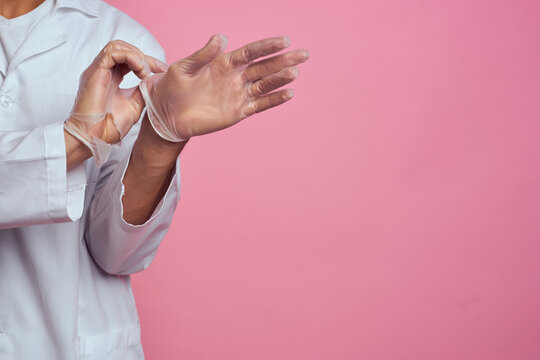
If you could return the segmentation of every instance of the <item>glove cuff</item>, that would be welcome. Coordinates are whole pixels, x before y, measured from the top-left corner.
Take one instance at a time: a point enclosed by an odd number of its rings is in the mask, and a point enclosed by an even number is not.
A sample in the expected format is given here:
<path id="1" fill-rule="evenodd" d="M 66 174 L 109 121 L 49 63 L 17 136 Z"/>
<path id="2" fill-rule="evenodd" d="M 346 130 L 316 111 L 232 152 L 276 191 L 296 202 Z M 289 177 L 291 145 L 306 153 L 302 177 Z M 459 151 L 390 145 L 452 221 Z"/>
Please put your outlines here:
<path id="1" fill-rule="evenodd" d="M 161 118 L 159 114 L 156 110 L 154 104 L 153 104 L 145 81 L 143 79 L 139 85 L 140 90 L 146 105 L 146 110 L 151 124 L 156 133 L 161 137 L 166 140 L 172 142 L 182 142 L 188 139 L 183 139 L 177 136 L 169 130 L 167 126 L 165 121 Z"/>
<path id="2" fill-rule="evenodd" d="M 70 118 L 64 122 L 64 129 L 90 149 L 92 153 L 96 167 L 99 168 L 107 161 L 110 155 L 112 145 L 107 143 L 94 135 L 89 136 L 83 128 L 77 122 L 79 121 L 84 123 L 89 121 L 91 119 L 86 119 L 84 115 L 81 118 L 81 114 L 74 114 L 72 113 Z M 104 118 L 105 114 L 90 115 L 95 119 L 95 117 L 100 117 Z M 73 119 L 78 121 L 73 121 Z"/>

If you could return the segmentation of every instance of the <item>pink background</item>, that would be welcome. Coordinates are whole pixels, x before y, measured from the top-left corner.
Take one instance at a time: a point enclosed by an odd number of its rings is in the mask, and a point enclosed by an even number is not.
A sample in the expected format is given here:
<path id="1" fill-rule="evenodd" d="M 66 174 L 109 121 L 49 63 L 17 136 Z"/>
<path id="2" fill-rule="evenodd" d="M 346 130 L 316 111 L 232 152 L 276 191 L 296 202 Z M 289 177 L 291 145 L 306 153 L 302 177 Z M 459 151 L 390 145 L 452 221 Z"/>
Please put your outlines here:
<path id="1" fill-rule="evenodd" d="M 290 49 L 307 48 L 311 55 L 294 84 L 295 98 L 280 108 L 254 116 L 229 129 L 191 140 L 182 155 L 182 198 L 171 229 L 149 269 L 132 277 L 143 329 L 143 341 L 148 359 L 215 360 L 517 360 L 540 359 L 540 40 L 540 2 L 479 0 L 413 1 L 384 0 L 358 1 L 164 1 L 109 1 L 149 28 L 165 48 L 170 63 L 202 47 L 213 33 L 221 32 L 229 37 L 228 51 L 264 37 L 290 35 L 292 42 Z"/>

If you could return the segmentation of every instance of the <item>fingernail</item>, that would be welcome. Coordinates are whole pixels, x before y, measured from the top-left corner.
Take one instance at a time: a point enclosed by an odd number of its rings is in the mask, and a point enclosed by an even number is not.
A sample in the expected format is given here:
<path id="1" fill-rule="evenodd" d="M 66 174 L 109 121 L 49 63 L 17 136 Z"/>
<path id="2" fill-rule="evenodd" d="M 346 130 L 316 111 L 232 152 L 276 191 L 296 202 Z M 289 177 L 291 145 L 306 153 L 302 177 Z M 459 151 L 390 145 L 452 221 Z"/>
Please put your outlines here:
<path id="1" fill-rule="evenodd" d="M 292 98 L 294 95 L 294 90 L 292 89 L 288 89 L 286 92 L 287 96 L 290 98 Z"/>
<path id="2" fill-rule="evenodd" d="M 284 36 L 283 38 L 284 40 L 284 44 L 285 46 L 289 46 L 291 41 L 289 37 L 288 36 Z"/>
<path id="3" fill-rule="evenodd" d="M 293 79 L 297 77 L 298 75 L 298 68 L 296 67 L 292 67 L 290 68 L 289 68 L 285 71 L 289 71 L 289 75 L 292 76 Z"/>
<path id="4" fill-rule="evenodd" d="M 223 42 L 227 41 L 227 37 L 222 34 L 217 34 L 217 37 Z"/>
<path id="5" fill-rule="evenodd" d="M 310 55 L 308 51 L 304 51 L 304 54 L 303 52 L 305 59 L 309 59 Z"/>

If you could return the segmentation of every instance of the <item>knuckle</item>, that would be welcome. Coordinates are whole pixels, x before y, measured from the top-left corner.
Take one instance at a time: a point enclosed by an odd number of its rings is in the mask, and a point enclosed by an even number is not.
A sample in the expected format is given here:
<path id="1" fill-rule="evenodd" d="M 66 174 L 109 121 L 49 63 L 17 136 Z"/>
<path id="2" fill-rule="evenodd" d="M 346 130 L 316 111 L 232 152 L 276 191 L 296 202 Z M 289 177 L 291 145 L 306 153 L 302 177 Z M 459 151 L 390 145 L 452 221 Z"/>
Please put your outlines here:
<path id="1" fill-rule="evenodd" d="M 248 105 L 248 114 L 252 114 L 257 113 L 261 110 L 255 101 L 251 101 Z"/>
<path id="2" fill-rule="evenodd" d="M 115 50 L 114 46 L 112 45 L 108 45 L 103 49 L 102 53 L 105 55 L 108 55 L 114 52 Z"/>
<path id="3" fill-rule="evenodd" d="M 112 40 L 107 44 L 106 49 L 108 49 L 110 53 L 110 51 L 121 50 L 119 49 L 123 48 L 123 44 L 126 44 L 121 40 Z"/>
<path id="4" fill-rule="evenodd" d="M 177 73 L 182 72 L 183 68 L 184 70 L 184 66 L 183 64 L 179 62 L 175 62 L 169 66 L 169 71 Z"/>
<path id="5" fill-rule="evenodd" d="M 264 86 L 261 81 L 256 81 L 258 82 L 253 83 L 253 86 L 257 94 L 260 94 L 264 93 Z"/>
<path id="6" fill-rule="evenodd" d="M 246 89 L 245 96 L 245 100 L 249 101 L 253 99 L 254 99 L 254 93 L 253 84 L 249 84 Z"/>
<path id="7" fill-rule="evenodd" d="M 247 112 L 241 111 L 240 110 L 240 114 L 239 119 L 242 120 L 248 117 L 250 115 L 246 113 Z"/>
<path id="8" fill-rule="evenodd" d="M 248 99 L 248 101 L 253 99 L 254 98 L 253 93 L 253 86 L 251 85 L 247 87 L 246 95 L 245 97 L 247 101 Z"/>
<path id="9" fill-rule="evenodd" d="M 247 62 L 251 62 L 253 59 L 253 54 L 249 47 L 246 47 L 242 48 L 242 58 Z"/>

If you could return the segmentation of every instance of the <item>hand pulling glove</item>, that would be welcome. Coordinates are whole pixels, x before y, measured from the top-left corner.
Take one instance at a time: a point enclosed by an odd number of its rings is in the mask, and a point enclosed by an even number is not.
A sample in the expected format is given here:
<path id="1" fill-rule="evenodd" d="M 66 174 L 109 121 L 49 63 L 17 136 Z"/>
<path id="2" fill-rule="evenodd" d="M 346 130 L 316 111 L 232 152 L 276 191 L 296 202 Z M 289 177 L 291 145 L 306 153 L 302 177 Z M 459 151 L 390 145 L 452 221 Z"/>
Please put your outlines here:
<path id="1" fill-rule="evenodd" d="M 110 154 L 112 144 L 118 143 L 138 120 L 145 105 L 138 86 L 128 89 L 120 89 L 119 86 L 126 74 L 132 71 L 141 79 L 149 76 L 151 72 L 158 73 L 166 71 L 167 65 L 152 57 L 145 55 L 133 45 L 119 40 L 115 40 L 108 43 L 84 72 L 80 76 L 79 87 L 73 108 L 68 119 L 64 122 L 64 129 L 88 147 L 92 152 L 96 166 L 101 167 L 107 160 Z"/>

